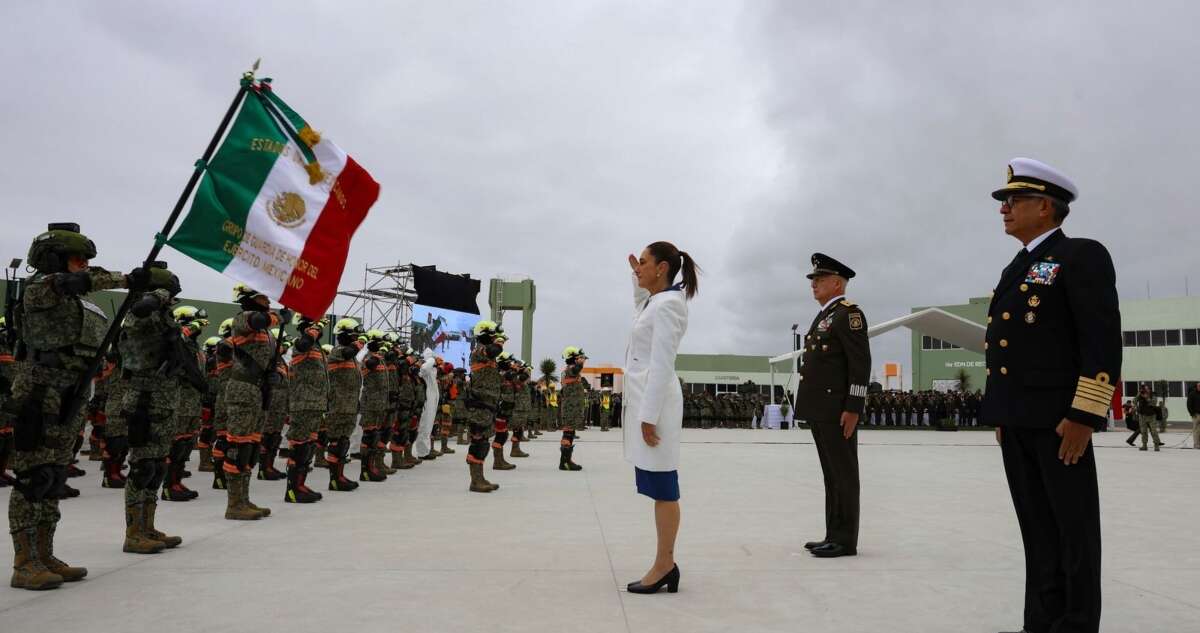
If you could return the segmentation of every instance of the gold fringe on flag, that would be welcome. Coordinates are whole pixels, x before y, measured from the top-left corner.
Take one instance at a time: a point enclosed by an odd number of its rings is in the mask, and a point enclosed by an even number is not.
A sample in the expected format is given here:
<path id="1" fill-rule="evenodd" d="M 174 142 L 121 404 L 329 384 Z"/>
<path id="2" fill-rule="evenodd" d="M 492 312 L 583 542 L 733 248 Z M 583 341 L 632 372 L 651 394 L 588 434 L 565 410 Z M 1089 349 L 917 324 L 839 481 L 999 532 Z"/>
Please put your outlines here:
<path id="1" fill-rule="evenodd" d="M 309 175 L 310 184 L 315 185 L 321 182 L 325 179 L 325 175 L 318 161 L 315 160 L 305 165 L 305 169 Z"/>
<path id="2" fill-rule="evenodd" d="M 300 139 L 311 148 L 320 142 L 321 138 L 320 134 L 308 126 L 306 126 L 298 132 Z"/>

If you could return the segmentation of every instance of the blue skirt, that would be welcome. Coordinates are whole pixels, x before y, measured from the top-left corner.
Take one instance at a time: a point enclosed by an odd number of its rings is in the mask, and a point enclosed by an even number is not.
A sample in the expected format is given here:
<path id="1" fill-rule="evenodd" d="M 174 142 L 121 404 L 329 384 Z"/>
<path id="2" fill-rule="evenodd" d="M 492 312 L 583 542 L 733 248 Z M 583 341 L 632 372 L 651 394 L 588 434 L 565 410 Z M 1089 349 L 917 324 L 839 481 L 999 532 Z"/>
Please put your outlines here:
<path id="1" fill-rule="evenodd" d="M 660 472 L 643 470 L 635 467 L 635 476 L 638 493 L 658 501 L 679 501 L 680 493 L 677 470 Z"/>

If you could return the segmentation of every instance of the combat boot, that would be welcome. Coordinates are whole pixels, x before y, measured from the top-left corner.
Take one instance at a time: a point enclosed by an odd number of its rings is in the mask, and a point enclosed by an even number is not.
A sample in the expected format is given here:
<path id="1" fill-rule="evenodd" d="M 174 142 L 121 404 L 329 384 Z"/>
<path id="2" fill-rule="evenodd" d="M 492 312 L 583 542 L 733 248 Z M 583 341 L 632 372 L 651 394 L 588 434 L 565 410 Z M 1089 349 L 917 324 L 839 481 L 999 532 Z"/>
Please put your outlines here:
<path id="1" fill-rule="evenodd" d="M 421 460 L 415 457 L 413 452 L 414 444 L 410 442 L 405 449 L 405 454 L 404 463 L 410 468 L 420 464 Z"/>
<path id="2" fill-rule="evenodd" d="M 483 478 L 483 471 L 482 464 L 470 463 L 469 468 L 471 480 L 469 488 L 470 492 L 491 493 L 495 488 Z"/>
<path id="3" fill-rule="evenodd" d="M 525 458 L 529 457 L 529 454 L 523 451 L 520 447 L 521 442 L 518 440 L 514 440 L 512 443 L 512 447 L 509 455 L 513 458 Z"/>
<path id="4" fill-rule="evenodd" d="M 144 531 L 144 515 L 146 511 L 144 503 L 126 505 L 126 519 L 127 527 L 123 549 L 125 553 L 152 554 L 161 552 L 165 547 L 164 543 L 151 539 Z"/>
<path id="5" fill-rule="evenodd" d="M 224 469 L 224 459 L 214 459 L 214 464 L 212 489 L 219 490 L 224 490 L 228 489 L 229 482 L 227 478 L 227 474 Z"/>
<path id="6" fill-rule="evenodd" d="M 386 475 L 395 475 L 398 469 L 388 465 L 386 462 L 386 455 L 387 451 L 384 449 L 372 449 L 372 459 L 376 469 Z"/>
<path id="7" fill-rule="evenodd" d="M 49 571 L 39 560 L 37 554 L 37 529 L 30 528 L 12 534 L 14 549 L 14 571 L 9 585 L 14 588 L 34 590 L 45 590 L 59 587 L 65 581 L 62 577 Z"/>
<path id="8" fill-rule="evenodd" d="M 298 490 L 313 497 L 318 501 L 324 498 L 322 494 L 313 490 L 307 486 L 306 479 L 307 481 L 307 474 L 312 470 L 306 467 L 300 469 L 299 473 Z"/>
<path id="9" fill-rule="evenodd" d="M 236 475 L 230 474 L 226 480 L 227 485 L 226 489 L 227 493 L 227 508 L 225 514 L 225 519 L 230 520 L 237 520 L 244 521 L 261 519 L 262 515 L 249 508 L 243 501 L 243 492 L 238 482 L 239 478 L 245 477 L 248 480 L 248 475 Z"/>
<path id="10" fill-rule="evenodd" d="M 469 444 L 466 438 L 465 433 L 465 429 L 460 428 L 457 434 L 456 439 L 456 446 L 464 446 Z"/>
<path id="11" fill-rule="evenodd" d="M 364 449 L 360 452 L 360 468 L 361 466 L 359 482 L 381 482 L 387 479 L 386 474 L 375 467 L 375 462 L 372 450 Z"/>
<path id="12" fill-rule="evenodd" d="M 446 454 L 455 454 L 456 450 L 453 449 L 448 446 L 448 436 L 442 436 L 440 443 L 440 452 L 445 455 Z"/>
<path id="13" fill-rule="evenodd" d="M 493 459 L 493 470 L 499 470 L 504 471 L 516 469 L 516 465 L 509 463 L 505 458 L 503 445 L 497 447 L 494 446 L 492 451 Z"/>
<path id="14" fill-rule="evenodd" d="M 344 462 L 340 461 L 336 463 L 330 463 L 328 466 L 330 477 L 328 489 L 332 491 L 353 491 L 359 487 L 358 483 L 349 479 L 344 476 Z"/>
<path id="15" fill-rule="evenodd" d="M 82 477 L 86 475 L 86 471 L 78 467 L 75 463 L 72 463 L 67 466 L 67 478 L 73 478 Z"/>
<path id="16" fill-rule="evenodd" d="M 115 459 L 104 460 L 101 486 L 106 488 L 124 489 L 127 480 L 122 472 L 122 462 Z"/>
<path id="17" fill-rule="evenodd" d="M 183 539 L 178 536 L 170 536 L 158 530 L 155 525 L 155 521 L 157 502 L 152 500 L 145 503 L 143 514 L 143 534 L 149 539 L 162 543 L 165 549 L 171 549 L 177 547 L 182 543 Z"/>
<path id="18" fill-rule="evenodd" d="M 573 447 L 562 447 L 560 450 L 560 458 L 559 471 L 578 471 L 582 470 L 582 466 L 576 464 L 572 461 L 573 451 Z"/>
<path id="19" fill-rule="evenodd" d="M 272 481 L 284 479 L 286 475 L 275 468 L 275 459 L 279 450 L 275 446 L 273 436 L 266 438 L 268 441 L 260 446 L 260 460 L 257 475 L 257 479 L 262 480 Z"/>
<path id="20" fill-rule="evenodd" d="M 397 450 L 393 449 L 390 450 L 391 456 L 391 463 L 390 468 L 396 470 L 401 470 L 411 468 L 411 466 L 404 466 L 404 457 L 403 450 Z"/>
<path id="21" fill-rule="evenodd" d="M 205 446 L 198 449 L 199 456 L 198 459 L 198 472 L 213 472 L 214 466 L 212 456 L 212 450 L 210 446 Z"/>
<path id="22" fill-rule="evenodd" d="M 75 567 L 68 565 L 54 556 L 54 538 L 56 530 L 56 525 L 49 523 L 38 525 L 36 533 L 36 548 L 38 561 L 51 573 L 60 576 L 64 582 L 74 582 L 82 580 L 88 573 L 88 569 L 81 567 Z"/>
<path id="23" fill-rule="evenodd" d="M 242 473 L 239 477 L 239 484 L 241 488 L 241 498 L 244 505 L 264 518 L 270 516 L 271 512 L 269 508 L 258 506 L 251 501 L 249 495 L 250 477 L 248 473 Z"/>
<path id="24" fill-rule="evenodd" d="M 288 503 L 313 503 L 321 498 L 318 494 L 310 490 L 306 490 L 303 486 L 301 473 L 303 472 L 303 466 L 298 464 L 294 464 L 289 466 L 287 474 L 287 489 L 285 493 L 284 501 Z"/>

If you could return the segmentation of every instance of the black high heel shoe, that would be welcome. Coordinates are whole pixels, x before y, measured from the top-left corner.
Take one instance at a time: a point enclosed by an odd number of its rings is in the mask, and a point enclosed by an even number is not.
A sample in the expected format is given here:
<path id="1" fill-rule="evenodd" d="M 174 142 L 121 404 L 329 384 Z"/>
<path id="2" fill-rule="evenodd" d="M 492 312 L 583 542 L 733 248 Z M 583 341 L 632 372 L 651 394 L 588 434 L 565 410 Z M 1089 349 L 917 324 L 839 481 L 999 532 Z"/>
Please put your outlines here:
<path id="1" fill-rule="evenodd" d="M 656 582 L 650 585 L 644 585 L 640 580 L 627 584 L 627 591 L 631 593 L 644 594 L 651 594 L 656 593 L 665 586 L 667 589 L 668 593 L 677 593 L 680 580 L 680 570 L 676 564 L 672 570 Z"/>

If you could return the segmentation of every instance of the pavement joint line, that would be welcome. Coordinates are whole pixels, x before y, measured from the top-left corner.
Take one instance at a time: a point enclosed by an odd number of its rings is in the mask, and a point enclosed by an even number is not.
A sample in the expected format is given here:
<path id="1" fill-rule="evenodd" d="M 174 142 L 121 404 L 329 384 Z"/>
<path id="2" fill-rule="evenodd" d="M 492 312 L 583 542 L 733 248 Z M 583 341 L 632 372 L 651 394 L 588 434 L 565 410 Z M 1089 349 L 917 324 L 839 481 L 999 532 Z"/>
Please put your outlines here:
<path id="1" fill-rule="evenodd" d="M 137 554 L 129 554 L 136 558 L 128 564 L 116 566 L 107 571 L 93 576 L 89 571 L 89 576 L 85 580 L 75 583 L 65 583 L 57 589 L 34 592 L 36 595 L 30 599 L 4 608 L 0 608 L 0 615 L 13 609 L 46 599 L 65 589 L 69 591 L 73 585 L 81 586 L 90 581 L 97 581 L 103 578 L 152 562 L 157 557 L 167 553 L 171 550 L 164 550 L 156 554 L 147 555 Z M 202 543 L 210 539 L 247 526 L 243 525 L 231 525 L 226 528 L 205 536 L 188 542 L 195 544 Z M 175 548 L 176 552 L 185 551 Z"/>
<path id="2" fill-rule="evenodd" d="M 1181 604 L 1196 610 L 1200 611 L 1200 605 L 1196 604 L 1177 598 L 1163 594 L 1159 592 L 1134 583 L 1117 579 L 1113 579 L 1114 582 L 1125 585 L 1129 587 L 1137 589 L 1175 603 Z"/>
<path id="3" fill-rule="evenodd" d="M 590 480 L 589 473 L 585 472 L 584 480 L 587 488 L 597 526 L 609 565 L 610 572 L 614 585 L 614 591 L 617 593 L 618 601 L 627 633 L 632 633 L 632 631 L 626 609 L 624 603 L 624 597 L 618 588 L 620 583 L 617 579 L 615 567 L 612 560 L 611 551 L 608 545 L 602 522 L 599 516 Z"/>

